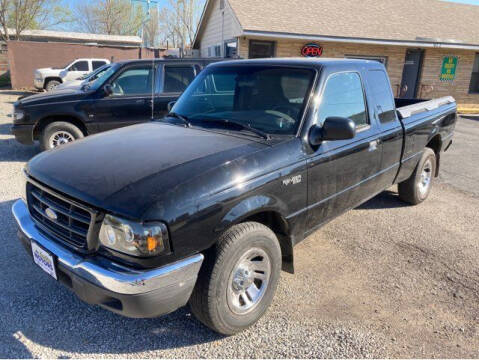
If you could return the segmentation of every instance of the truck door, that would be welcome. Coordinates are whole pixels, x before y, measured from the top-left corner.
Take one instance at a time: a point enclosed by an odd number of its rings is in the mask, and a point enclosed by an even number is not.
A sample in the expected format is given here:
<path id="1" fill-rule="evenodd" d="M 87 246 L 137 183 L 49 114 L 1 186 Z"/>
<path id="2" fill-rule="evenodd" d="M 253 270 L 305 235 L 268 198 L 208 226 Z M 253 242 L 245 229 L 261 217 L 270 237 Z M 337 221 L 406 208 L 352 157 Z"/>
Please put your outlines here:
<path id="1" fill-rule="evenodd" d="M 152 120 L 152 91 L 154 91 L 154 81 L 155 67 L 149 62 L 143 64 L 130 66 L 120 71 L 118 75 L 109 83 L 112 89 L 113 93 L 100 99 L 93 104 L 89 110 L 99 131 L 104 131 L 120 127 L 148 121 Z"/>
<path id="2" fill-rule="evenodd" d="M 357 134 L 353 139 L 334 141 L 324 141 L 308 161 L 308 228 L 313 229 L 345 211 L 356 206 L 367 198 L 373 195 L 377 188 L 377 175 L 379 171 L 381 159 L 381 145 L 378 141 L 376 123 L 370 118 L 363 84 L 360 74 L 356 70 L 322 75 L 327 77 L 321 96 L 321 102 L 314 117 L 317 124 L 321 125 L 326 118 L 335 116 L 350 118 L 356 123 Z"/>
<path id="3" fill-rule="evenodd" d="M 379 131 L 379 140 L 382 145 L 382 155 L 379 175 L 378 180 L 379 191 L 386 189 L 392 185 L 397 174 L 399 168 L 403 143 L 403 129 L 398 118 L 397 119 L 395 104 L 389 79 L 386 73 L 383 69 L 371 69 L 366 72 L 366 78 L 368 86 L 368 95 L 369 101 L 374 108 L 372 115 L 378 125 Z"/>
<path id="4" fill-rule="evenodd" d="M 169 102 L 177 100 L 181 94 L 188 86 L 192 82 L 196 75 L 195 65 L 182 63 L 178 64 L 167 64 L 159 67 L 159 90 L 154 99 L 154 118 L 157 119 L 163 117 L 168 111 L 167 107 Z"/>
<path id="5" fill-rule="evenodd" d="M 75 80 L 86 74 L 91 71 L 90 70 L 90 66 L 88 61 L 86 60 L 79 60 L 70 65 L 64 78 L 64 81 L 70 81 Z"/>

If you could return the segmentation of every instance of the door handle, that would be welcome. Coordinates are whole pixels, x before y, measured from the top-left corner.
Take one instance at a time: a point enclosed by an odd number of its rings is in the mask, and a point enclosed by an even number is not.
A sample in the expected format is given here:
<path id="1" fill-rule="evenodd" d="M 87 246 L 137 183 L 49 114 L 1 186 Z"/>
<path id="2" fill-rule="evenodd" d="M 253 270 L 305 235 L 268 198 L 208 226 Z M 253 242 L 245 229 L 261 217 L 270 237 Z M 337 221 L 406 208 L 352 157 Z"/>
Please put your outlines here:
<path id="1" fill-rule="evenodd" d="M 376 140 L 370 141 L 369 144 L 369 152 L 376 151 L 379 144 L 380 144 L 380 140 L 378 139 Z"/>

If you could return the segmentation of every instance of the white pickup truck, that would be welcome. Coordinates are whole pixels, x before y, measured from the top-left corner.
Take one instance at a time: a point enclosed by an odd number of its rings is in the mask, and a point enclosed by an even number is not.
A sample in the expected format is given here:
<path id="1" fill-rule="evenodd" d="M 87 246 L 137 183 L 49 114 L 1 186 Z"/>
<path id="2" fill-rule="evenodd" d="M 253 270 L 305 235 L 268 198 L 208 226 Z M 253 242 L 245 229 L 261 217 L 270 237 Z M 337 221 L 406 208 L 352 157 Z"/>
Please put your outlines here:
<path id="1" fill-rule="evenodd" d="M 54 67 L 37 69 L 34 73 L 34 87 L 42 91 L 44 89 L 49 91 L 65 81 L 70 80 L 74 80 L 97 69 L 102 66 L 111 62 L 109 60 L 105 59 L 81 58 L 83 59 L 77 59 L 69 63 L 63 67 Z"/>

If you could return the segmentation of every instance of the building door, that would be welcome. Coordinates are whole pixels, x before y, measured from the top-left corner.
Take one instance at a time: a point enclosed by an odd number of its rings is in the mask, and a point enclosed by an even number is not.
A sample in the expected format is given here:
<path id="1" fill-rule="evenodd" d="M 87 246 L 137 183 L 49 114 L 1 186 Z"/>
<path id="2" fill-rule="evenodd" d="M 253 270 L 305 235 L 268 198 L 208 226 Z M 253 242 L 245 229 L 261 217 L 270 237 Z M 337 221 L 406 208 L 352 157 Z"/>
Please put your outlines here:
<path id="1" fill-rule="evenodd" d="M 417 93 L 422 66 L 424 51 L 420 49 L 407 49 L 406 54 L 405 61 L 403 70 L 402 79 L 399 97 L 402 98 L 415 98 L 417 95 Z"/>

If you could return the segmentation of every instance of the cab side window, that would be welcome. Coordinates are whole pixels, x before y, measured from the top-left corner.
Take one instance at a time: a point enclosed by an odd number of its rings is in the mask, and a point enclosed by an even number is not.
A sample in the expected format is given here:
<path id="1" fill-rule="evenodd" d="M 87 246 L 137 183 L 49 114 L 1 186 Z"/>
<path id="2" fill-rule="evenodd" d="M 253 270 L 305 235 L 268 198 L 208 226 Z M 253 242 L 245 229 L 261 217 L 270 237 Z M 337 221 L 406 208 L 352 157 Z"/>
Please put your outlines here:
<path id="1" fill-rule="evenodd" d="M 70 66 L 71 67 L 67 70 L 72 71 L 89 71 L 88 61 L 79 61 Z"/>
<path id="2" fill-rule="evenodd" d="M 368 82 L 371 94 L 371 98 L 375 99 L 376 105 L 376 109 L 378 117 L 381 123 L 385 123 L 396 120 L 395 108 L 395 104 L 393 98 L 392 93 L 387 76 L 385 72 L 381 70 L 369 70 L 368 73 Z"/>
<path id="3" fill-rule="evenodd" d="M 131 68 L 126 70 L 115 79 L 111 84 L 113 92 L 113 95 L 120 96 L 136 95 L 151 94 L 153 90 L 152 88 L 154 68 L 153 70 L 149 65 L 148 67 L 139 67 Z"/>
<path id="4" fill-rule="evenodd" d="M 322 125 L 327 117 L 339 117 L 348 118 L 354 121 L 358 129 L 369 124 L 366 110 L 366 106 L 362 84 L 360 76 L 355 72 L 345 72 L 331 75 L 327 80 L 322 96 L 321 103 L 318 112 L 318 124 Z"/>

